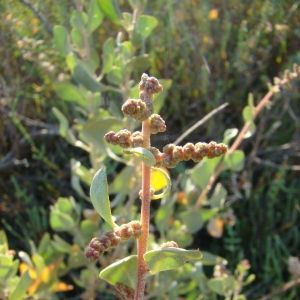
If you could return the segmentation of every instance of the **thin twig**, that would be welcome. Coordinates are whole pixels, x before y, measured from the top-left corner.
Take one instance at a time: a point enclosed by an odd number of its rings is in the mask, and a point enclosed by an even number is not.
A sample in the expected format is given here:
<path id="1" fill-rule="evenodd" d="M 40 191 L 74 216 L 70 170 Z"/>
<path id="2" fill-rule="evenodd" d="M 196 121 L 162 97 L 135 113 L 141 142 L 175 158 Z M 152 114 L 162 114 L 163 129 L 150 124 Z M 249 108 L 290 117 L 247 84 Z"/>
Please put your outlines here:
<path id="1" fill-rule="evenodd" d="M 52 36 L 53 36 L 53 31 L 52 27 L 49 24 L 45 17 L 41 15 L 41 13 L 35 9 L 31 3 L 27 0 L 18 0 L 22 3 L 31 9 L 32 11 L 41 22 L 44 26 L 47 32 Z"/>
<path id="2" fill-rule="evenodd" d="M 263 160 L 257 157 L 255 157 L 254 160 L 255 163 L 259 164 L 276 168 L 285 170 L 300 171 L 300 165 L 287 166 L 285 165 L 279 165 L 269 161 Z"/>
<path id="3" fill-rule="evenodd" d="M 263 297 L 258 300 L 269 300 L 274 299 L 275 296 L 280 294 L 284 293 L 292 288 L 297 286 L 300 285 L 300 278 L 298 278 L 291 281 L 280 286 L 271 293 L 270 294 Z"/>
<path id="4" fill-rule="evenodd" d="M 182 140 L 188 136 L 189 134 L 200 126 L 204 124 L 207 121 L 214 115 L 223 109 L 227 106 L 228 106 L 228 103 L 226 102 L 217 108 L 212 111 L 200 120 L 186 131 L 174 142 L 175 145 L 179 144 Z"/>

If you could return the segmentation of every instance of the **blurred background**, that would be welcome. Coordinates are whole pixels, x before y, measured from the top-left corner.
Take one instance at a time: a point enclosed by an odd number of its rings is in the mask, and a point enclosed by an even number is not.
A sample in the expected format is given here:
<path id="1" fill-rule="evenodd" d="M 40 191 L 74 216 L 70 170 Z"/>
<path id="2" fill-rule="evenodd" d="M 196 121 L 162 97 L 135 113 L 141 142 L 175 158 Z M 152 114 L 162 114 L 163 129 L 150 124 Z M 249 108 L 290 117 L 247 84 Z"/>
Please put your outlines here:
<path id="1" fill-rule="evenodd" d="M 216 141 L 222 143 L 224 131 L 233 128 L 241 129 L 244 125 L 243 110 L 251 98 L 256 106 L 266 93 L 274 77 L 283 78 L 285 69 L 293 70 L 293 63 L 300 63 L 300 1 L 283 0 L 227 1 L 192 0 L 140 1 L 92 1 L 84 0 L 62 1 L 10 0 L 0 2 L 0 225 L 8 238 L 9 249 L 31 253 L 33 244 L 38 245 L 47 232 L 52 237 L 58 230 L 62 239 L 73 245 L 76 233 L 56 228 L 50 216 L 59 198 L 72 198 L 81 211 L 93 208 L 88 200 L 89 185 L 94 171 L 102 164 L 106 165 L 109 180 L 113 180 L 124 168 L 124 162 L 115 159 L 122 151 L 110 153 L 100 137 L 109 129 L 126 125 L 133 129 L 137 127 L 122 117 L 120 107 L 125 100 L 136 93 L 136 86 L 143 71 L 162 80 L 165 92 L 157 108 L 166 122 L 168 132 L 153 137 L 153 145 L 160 148 L 174 141 L 207 114 L 224 103 L 228 105 L 191 133 L 179 144 Z M 288 88 L 277 93 L 255 121 L 256 129 L 252 136 L 242 142 L 239 148 L 244 154 L 243 167 L 222 172 L 218 179 L 226 191 L 226 198 L 218 216 L 207 217 L 205 223 L 190 234 L 192 239 L 185 247 L 203 250 L 224 258 L 227 263 L 218 267 L 225 274 L 237 274 L 236 266 L 247 259 L 255 278 L 237 292 L 218 293 L 214 287 L 203 298 L 182 290 L 173 297 L 169 294 L 155 295 L 151 299 L 242 299 L 237 296 L 243 292 L 246 299 L 299 299 L 300 291 L 297 287 L 300 283 L 299 245 L 300 129 L 299 81 L 293 81 Z M 195 164 L 188 161 L 169 171 L 174 184 L 174 210 L 179 212 L 196 201 L 202 189 L 194 182 L 192 195 L 188 195 L 187 186 Z M 86 289 L 73 279 L 86 266 L 78 264 L 78 268 L 61 273 L 63 280 L 75 286 L 73 291 L 56 293 L 57 299 L 88 299 Z M 125 201 L 137 197 L 121 191 L 116 185 L 110 187 L 115 201 L 118 194 Z M 122 299 L 113 293 L 100 292 L 94 286 L 94 299 Z M 216 267 L 203 266 L 207 277 L 216 277 Z M 153 235 L 160 238 L 162 234 L 156 219 L 153 223 Z M 283 292 L 287 283 L 298 279 L 296 283 Z M 155 202 L 153 207 L 159 209 L 163 205 Z M 277 295 L 265 298 L 274 291 L 279 291 Z M 121 210 L 121 204 L 115 204 L 116 211 Z M 102 121 L 110 115 L 110 123 Z M 41 254 L 46 262 L 52 259 Z M 78 224 L 83 216 L 78 212 Z M 68 251 L 60 251 L 67 257 Z"/>

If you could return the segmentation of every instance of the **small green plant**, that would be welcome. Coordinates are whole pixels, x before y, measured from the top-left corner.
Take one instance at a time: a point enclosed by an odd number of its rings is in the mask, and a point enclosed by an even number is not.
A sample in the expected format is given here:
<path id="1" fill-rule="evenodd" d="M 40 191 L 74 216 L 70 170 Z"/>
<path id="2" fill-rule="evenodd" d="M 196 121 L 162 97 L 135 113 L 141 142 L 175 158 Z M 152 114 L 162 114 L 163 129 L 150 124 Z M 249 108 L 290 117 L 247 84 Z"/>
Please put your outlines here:
<path id="1" fill-rule="evenodd" d="M 102 254 L 110 248 L 117 247 L 120 241 L 126 241 L 134 237 L 137 241 L 137 255 L 132 255 L 114 263 L 101 271 L 100 277 L 115 286 L 117 290 L 123 294 L 125 298 L 139 300 L 143 299 L 147 275 L 153 275 L 165 270 L 176 269 L 192 259 L 200 259 L 202 255 L 199 250 L 187 250 L 180 248 L 175 241 L 169 241 L 163 244 L 157 249 L 148 252 L 148 245 L 150 218 L 150 204 L 152 199 L 158 199 L 164 197 L 170 190 L 171 182 L 166 172 L 159 167 L 173 168 L 181 161 L 186 161 L 191 159 L 195 162 L 199 162 L 205 157 L 211 159 L 221 156 L 226 153 L 227 147 L 224 143 L 219 144 L 215 142 L 194 144 L 188 143 L 182 147 L 171 144 L 166 145 L 161 152 L 150 144 L 150 135 L 166 131 L 166 124 L 159 114 L 153 114 L 153 95 L 162 91 L 162 87 L 156 78 L 143 74 L 139 86 L 140 90 L 139 99 L 129 99 L 122 106 L 123 113 L 138 122 L 142 122 L 142 132 L 137 131 L 133 133 L 126 129 L 117 132 L 111 131 L 105 135 L 105 140 L 109 143 L 124 148 L 125 154 L 134 154 L 142 163 L 142 188 L 139 194 L 141 201 L 141 221 L 135 220 L 119 226 L 115 223 L 111 212 L 105 168 L 101 168 L 94 176 L 90 191 L 91 200 L 95 208 L 101 216 L 112 229 L 106 232 L 100 237 L 93 238 L 85 250 L 86 257 L 91 261 L 97 261 Z M 158 170 L 168 182 L 166 190 L 158 196 L 151 186 L 151 168 Z"/>

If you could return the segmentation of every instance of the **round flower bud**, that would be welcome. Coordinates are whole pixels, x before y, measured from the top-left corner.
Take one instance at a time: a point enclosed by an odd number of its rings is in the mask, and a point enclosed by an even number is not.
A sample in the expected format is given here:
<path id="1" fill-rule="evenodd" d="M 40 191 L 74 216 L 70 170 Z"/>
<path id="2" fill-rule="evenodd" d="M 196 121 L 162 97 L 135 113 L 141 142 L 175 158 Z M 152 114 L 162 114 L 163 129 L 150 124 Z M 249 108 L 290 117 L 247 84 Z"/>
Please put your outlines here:
<path id="1" fill-rule="evenodd" d="M 131 139 L 131 132 L 126 129 L 125 129 L 123 130 L 122 130 L 117 133 L 117 137 L 119 142 L 118 144 L 123 148 L 129 148 L 131 144 L 132 140 Z"/>
<path id="2" fill-rule="evenodd" d="M 116 230 L 117 235 L 119 236 L 121 240 L 126 241 L 133 237 L 133 231 L 129 224 L 124 224 L 122 225 L 117 229 Z"/>
<path id="3" fill-rule="evenodd" d="M 84 253 L 87 259 L 92 262 L 96 262 L 99 258 L 100 257 L 99 252 L 92 248 L 88 246 L 87 246 L 84 251 Z"/>
<path id="4" fill-rule="evenodd" d="M 117 136 L 115 132 L 113 131 L 109 131 L 111 132 L 106 133 L 104 137 L 104 138 L 106 141 L 107 142 L 113 145 L 118 145 L 119 141 Z"/>
<path id="5" fill-rule="evenodd" d="M 173 151 L 172 155 L 174 159 L 178 161 L 182 161 L 184 159 L 184 155 L 183 148 L 180 146 L 176 146 Z"/>
<path id="6" fill-rule="evenodd" d="M 195 151 L 195 146 L 191 143 L 187 143 L 187 144 L 183 146 L 184 158 L 184 160 L 190 160 L 192 156 Z"/>
<path id="7" fill-rule="evenodd" d="M 138 147 L 142 147 L 143 145 L 143 137 L 141 132 L 137 131 L 138 132 L 134 132 L 131 136 L 132 144 L 131 142 L 131 147 L 133 148 Z"/>
<path id="8" fill-rule="evenodd" d="M 102 243 L 101 239 L 98 237 L 96 237 L 92 239 L 89 245 L 89 247 L 93 248 L 95 250 L 100 254 L 98 255 L 102 255 L 106 249 L 106 248 Z"/>
<path id="9" fill-rule="evenodd" d="M 115 248 L 113 247 L 117 247 L 120 241 L 120 237 L 117 235 L 115 231 L 109 231 L 104 234 L 104 236 L 108 238 L 110 242 L 110 247 Z"/>
<path id="10" fill-rule="evenodd" d="M 153 134 L 155 134 L 159 132 L 164 132 L 166 129 L 165 121 L 162 119 L 160 115 L 156 114 L 152 114 L 150 117 L 150 132 Z"/>
<path id="11" fill-rule="evenodd" d="M 163 148 L 163 153 L 168 154 L 169 154 L 169 155 L 173 153 L 173 151 L 176 146 L 173 144 L 168 144 L 164 147 Z"/>

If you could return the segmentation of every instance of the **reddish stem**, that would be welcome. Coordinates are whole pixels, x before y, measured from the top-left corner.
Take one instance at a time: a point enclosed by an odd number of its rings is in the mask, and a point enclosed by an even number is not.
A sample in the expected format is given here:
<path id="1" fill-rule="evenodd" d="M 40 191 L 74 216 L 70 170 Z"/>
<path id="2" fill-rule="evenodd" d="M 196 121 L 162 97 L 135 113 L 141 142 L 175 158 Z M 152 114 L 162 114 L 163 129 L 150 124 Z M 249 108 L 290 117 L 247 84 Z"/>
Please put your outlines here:
<path id="1" fill-rule="evenodd" d="M 142 203 L 141 208 L 141 220 L 143 235 L 138 239 L 137 244 L 138 265 L 137 270 L 137 283 L 135 293 L 135 300 L 142 300 L 144 295 L 145 286 L 146 280 L 146 274 L 148 270 L 145 262 L 143 257 L 147 250 L 148 243 L 149 229 L 150 218 L 151 186 L 151 167 L 146 165 L 143 162 L 142 169 L 142 194 L 141 199 Z M 143 147 L 147 149 L 150 147 L 150 120 L 148 119 L 142 123 L 142 128 L 143 142 Z"/>

